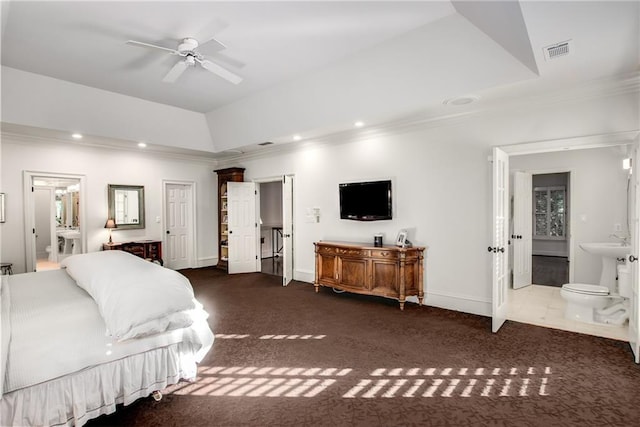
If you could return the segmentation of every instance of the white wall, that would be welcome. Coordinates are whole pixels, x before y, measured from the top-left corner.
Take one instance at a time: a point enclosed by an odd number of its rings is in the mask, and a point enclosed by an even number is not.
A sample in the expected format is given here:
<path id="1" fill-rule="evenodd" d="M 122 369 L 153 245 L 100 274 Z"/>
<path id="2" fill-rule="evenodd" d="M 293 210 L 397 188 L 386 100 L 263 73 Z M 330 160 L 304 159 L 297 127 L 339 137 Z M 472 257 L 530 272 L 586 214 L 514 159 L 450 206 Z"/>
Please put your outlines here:
<path id="1" fill-rule="evenodd" d="M 638 128 L 638 112 L 637 93 L 597 99 L 563 102 L 531 108 L 524 107 L 484 112 L 464 120 L 387 130 L 374 136 L 372 132 L 344 134 L 321 141 L 309 141 L 294 152 L 244 160 L 227 165 L 246 167 L 245 180 L 290 174 L 294 174 L 294 266 L 296 279 L 312 282 L 314 271 L 313 242 L 320 240 L 338 240 L 370 243 L 377 232 L 383 232 L 385 242 L 390 243 L 402 227 L 410 230 L 409 238 L 414 244 L 427 246 L 425 265 L 425 304 L 485 315 L 491 314 L 491 257 L 486 248 L 491 245 L 492 227 L 491 209 L 492 187 L 492 165 L 488 158 L 493 146 L 529 141 L 599 134 Z M 391 178 L 393 182 L 394 211 L 392 221 L 358 222 L 339 219 L 338 183 L 372 179 Z M 594 157 L 587 157 L 585 168 L 578 171 L 577 177 L 587 174 L 596 175 L 586 184 L 590 187 L 598 178 L 601 165 Z M 320 223 L 307 222 L 306 209 L 320 207 Z M 599 218 L 588 210 L 588 221 L 609 223 L 604 236 L 608 235 L 613 217 Z M 605 204 L 596 199 L 583 200 L 588 204 L 612 205 L 622 199 L 618 194 L 613 202 L 608 194 Z M 591 278 L 593 272 L 585 272 L 576 278 Z M 600 238 L 602 233 L 595 236 L 585 233 L 585 239 Z M 588 208 L 579 204 L 577 213 Z M 547 168 L 558 166 L 553 162 Z"/>
<path id="2" fill-rule="evenodd" d="M 601 267 L 601 258 L 579 248 L 579 243 L 620 241 L 609 236 L 614 232 L 614 224 L 622 224 L 624 233 L 628 235 L 626 224 L 626 200 L 628 171 L 622 169 L 622 159 L 626 157 L 626 147 L 607 148 L 564 151 L 560 152 L 520 156 L 511 156 L 509 169 L 534 171 L 553 170 L 571 170 L 571 198 L 570 207 L 574 220 L 571 224 L 571 231 L 574 245 L 569 249 L 574 255 L 574 282 L 598 284 L 600 279 Z"/>
<path id="3" fill-rule="evenodd" d="M 3 224 L 2 245 L 3 262 L 13 262 L 16 274 L 25 270 L 23 171 L 30 171 L 85 175 L 87 184 L 83 191 L 87 210 L 83 227 L 87 232 L 88 252 L 101 250 L 101 244 L 108 240 L 108 231 L 104 227 L 108 212 L 107 199 L 107 184 L 143 185 L 145 189 L 146 228 L 139 230 L 117 230 L 113 232 L 113 241 L 125 241 L 139 239 L 163 239 L 165 234 L 162 228 L 162 180 L 191 181 L 196 183 L 197 213 L 196 228 L 197 249 L 196 258 L 199 265 L 212 265 L 217 261 L 216 220 L 216 174 L 211 171 L 215 168 L 206 162 L 172 159 L 131 151 L 118 151 L 106 149 L 26 141 L 14 141 L 4 138 L 1 148 L 1 172 L 2 188 L 7 194 L 7 223 Z"/>
<path id="4" fill-rule="evenodd" d="M 2 118 L 4 122 L 44 128 L 133 141 L 144 141 L 150 144 L 179 147 L 204 151 L 216 151 L 211 140 L 206 120 L 203 114 L 174 107 L 64 81 L 7 67 L 2 67 Z"/>

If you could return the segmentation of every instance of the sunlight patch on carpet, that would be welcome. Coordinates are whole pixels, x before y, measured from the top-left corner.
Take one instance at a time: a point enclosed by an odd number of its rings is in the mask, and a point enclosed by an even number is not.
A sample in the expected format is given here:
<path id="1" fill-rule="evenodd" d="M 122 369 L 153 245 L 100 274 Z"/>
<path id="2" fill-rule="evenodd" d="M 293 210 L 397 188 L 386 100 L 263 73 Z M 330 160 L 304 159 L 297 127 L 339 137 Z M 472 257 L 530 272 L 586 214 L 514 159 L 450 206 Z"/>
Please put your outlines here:
<path id="1" fill-rule="evenodd" d="M 550 379 L 554 376 L 551 367 L 507 367 L 478 368 L 458 367 L 432 368 L 375 368 L 365 375 L 352 368 L 225 366 L 203 366 L 198 369 L 199 380 L 177 388 L 173 393 L 179 395 L 207 396 L 256 397 L 315 397 L 331 387 L 336 388 L 343 398 L 353 399 L 400 398 L 458 398 L 481 397 L 522 397 L 547 396 Z"/>

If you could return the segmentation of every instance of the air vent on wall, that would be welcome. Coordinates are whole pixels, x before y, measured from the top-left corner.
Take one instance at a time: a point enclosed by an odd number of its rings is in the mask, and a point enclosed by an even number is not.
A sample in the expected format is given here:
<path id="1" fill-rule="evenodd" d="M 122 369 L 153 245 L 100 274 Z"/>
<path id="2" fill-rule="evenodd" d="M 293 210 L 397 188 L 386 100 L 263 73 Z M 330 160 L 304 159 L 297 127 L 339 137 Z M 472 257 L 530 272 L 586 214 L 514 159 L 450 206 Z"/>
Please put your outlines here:
<path id="1" fill-rule="evenodd" d="M 569 40 L 563 42 L 557 43 L 553 45 L 547 46 L 543 48 L 545 59 L 548 61 L 563 56 L 567 56 L 572 52 L 573 48 L 573 40 Z"/>
<path id="2" fill-rule="evenodd" d="M 270 141 L 267 141 L 265 142 L 257 144 L 260 146 L 266 146 L 271 145 L 274 143 Z"/>

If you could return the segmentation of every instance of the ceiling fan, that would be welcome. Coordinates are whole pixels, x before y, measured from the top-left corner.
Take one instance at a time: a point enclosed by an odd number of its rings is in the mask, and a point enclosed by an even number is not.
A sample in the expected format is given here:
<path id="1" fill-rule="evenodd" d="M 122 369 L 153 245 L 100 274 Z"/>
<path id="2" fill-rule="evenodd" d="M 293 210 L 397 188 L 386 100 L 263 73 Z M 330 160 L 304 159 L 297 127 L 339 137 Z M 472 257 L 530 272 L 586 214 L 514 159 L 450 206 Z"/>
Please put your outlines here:
<path id="1" fill-rule="evenodd" d="M 183 38 L 178 45 L 176 50 L 166 47 L 128 39 L 127 44 L 139 47 L 161 50 L 183 58 L 172 67 L 162 80 L 165 82 L 172 83 L 176 81 L 188 67 L 195 67 L 196 63 L 201 65 L 205 69 L 234 84 L 238 84 L 242 81 L 242 77 L 217 64 L 196 50 L 200 44 L 195 38 Z M 215 42 L 221 50 L 227 47 L 213 37 L 204 43 Z M 240 66 L 244 65 L 235 61 Z"/>

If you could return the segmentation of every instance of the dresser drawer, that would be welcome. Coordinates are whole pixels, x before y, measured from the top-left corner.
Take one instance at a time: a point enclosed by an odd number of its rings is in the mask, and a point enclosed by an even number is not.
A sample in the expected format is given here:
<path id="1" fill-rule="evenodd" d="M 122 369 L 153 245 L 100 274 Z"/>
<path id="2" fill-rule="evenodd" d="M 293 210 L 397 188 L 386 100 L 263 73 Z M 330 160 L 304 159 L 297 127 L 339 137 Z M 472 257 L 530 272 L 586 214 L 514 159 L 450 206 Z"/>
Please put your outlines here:
<path id="1" fill-rule="evenodd" d="M 371 250 L 371 257 L 374 258 L 385 259 L 389 259 L 394 260 L 398 258 L 399 254 L 397 251 L 393 251 L 387 250 L 381 249 L 383 250 Z"/>

